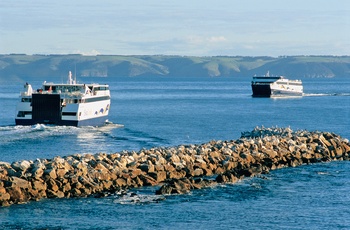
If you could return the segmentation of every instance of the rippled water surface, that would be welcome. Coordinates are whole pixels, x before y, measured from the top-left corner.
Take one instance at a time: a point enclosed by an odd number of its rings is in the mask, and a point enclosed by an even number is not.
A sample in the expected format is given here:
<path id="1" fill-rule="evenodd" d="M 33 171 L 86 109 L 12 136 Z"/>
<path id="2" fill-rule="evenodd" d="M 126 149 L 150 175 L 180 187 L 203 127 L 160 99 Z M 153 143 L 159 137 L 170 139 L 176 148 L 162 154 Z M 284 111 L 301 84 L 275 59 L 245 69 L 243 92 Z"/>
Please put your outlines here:
<path id="1" fill-rule="evenodd" d="M 212 140 L 227 140 L 239 138 L 241 132 L 251 130 L 256 126 L 272 126 L 285 127 L 290 126 L 293 130 L 302 129 L 334 132 L 350 140 L 350 79 L 303 79 L 305 96 L 294 98 L 251 98 L 250 79 L 232 79 L 222 78 L 198 79 L 194 78 L 178 79 L 97 79 L 82 79 L 83 80 L 111 84 L 112 102 L 108 125 L 101 127 L 60 127 L 40 125 L 28 126 L 14 126 L 15 106 L 23 83 L 15 82 L 0 85 L 0 106 L 3 111 L 0 115 L 0 161 L 11 162 L 24 159 L 49 158 L 77 153 L 96 153 L 101 152 L 112 153 L 124 150 L 137 150 L 158 146 L 172 146 L 191 143 L 203 143 Z M 181 229 L 225 229 L 343 229 L 350 228 L 348 203 L 350 203 L 350 180 L 347 175 L 350 169 L 350 162 L 332 162 L 277 170 L 266 176 L 244 180 L 238 183 L 204 189 L 185 195 L 159 197 L 154 195 L 156 188 L 145 188 L 118 195 L 102 198 L 64 199 L 51 199 L 3 208 L 0 208 L 0 228 L 73 229 Z M 41 82 L 31 82 L 34 88 L 39 87 Z"/>

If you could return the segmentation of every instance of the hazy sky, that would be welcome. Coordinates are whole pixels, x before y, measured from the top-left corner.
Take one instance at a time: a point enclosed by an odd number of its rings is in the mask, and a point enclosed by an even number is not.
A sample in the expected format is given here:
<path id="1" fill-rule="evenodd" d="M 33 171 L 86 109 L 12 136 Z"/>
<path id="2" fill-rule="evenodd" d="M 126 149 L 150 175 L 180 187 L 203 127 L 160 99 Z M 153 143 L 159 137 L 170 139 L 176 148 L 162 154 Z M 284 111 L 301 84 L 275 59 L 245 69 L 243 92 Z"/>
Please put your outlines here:
<path id="1" fill-rule="evenodd" d="M 309 55 L 350 55 L 350 0 L 178 0 L 174 1 L 166 0 L 61 0 L 57 1 L 37 0 L 0 0 L 0 54 L 18 53 L 33 54 L 64 54 L 79 53 L 88 55 L 99 54 L 131 55 L 138 54 L 191 55 L 195 56 L 236 55 L 250 56 Z"/>

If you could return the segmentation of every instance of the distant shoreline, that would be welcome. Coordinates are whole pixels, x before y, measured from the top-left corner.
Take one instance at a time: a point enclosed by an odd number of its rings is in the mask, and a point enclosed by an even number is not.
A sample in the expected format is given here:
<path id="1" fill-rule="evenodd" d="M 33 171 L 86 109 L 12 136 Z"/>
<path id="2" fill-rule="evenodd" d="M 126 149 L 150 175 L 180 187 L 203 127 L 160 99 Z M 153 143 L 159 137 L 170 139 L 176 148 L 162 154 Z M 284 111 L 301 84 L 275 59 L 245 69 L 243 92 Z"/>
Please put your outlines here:
<path id="1" fill-rule="evenodd" d="M 274 75 L 282 75 L 292 78 L 337 78 L 350 77 L 350 56 L 282 56 L 278 57 L 258 56 L 254 57 L 246 56 L 217 56 L 205 57 L 185 56 L 163 55 L 107 55 L 85 56 L 77 54 L 58 55 L 56 54 L 48 55 L 4 54 L 0 55 L 0 79 L 20 79 L 24 80 L 28 79 L 47 80 L 48 77 L 65 77 L 68 71 L 75 72 L 77 77 L 104 77 L 108 78 L 117 77 L 174 77 L 178 78 L 191 77 L 250 77 L 254 75 L 262 75 L 269 71 Z"/>

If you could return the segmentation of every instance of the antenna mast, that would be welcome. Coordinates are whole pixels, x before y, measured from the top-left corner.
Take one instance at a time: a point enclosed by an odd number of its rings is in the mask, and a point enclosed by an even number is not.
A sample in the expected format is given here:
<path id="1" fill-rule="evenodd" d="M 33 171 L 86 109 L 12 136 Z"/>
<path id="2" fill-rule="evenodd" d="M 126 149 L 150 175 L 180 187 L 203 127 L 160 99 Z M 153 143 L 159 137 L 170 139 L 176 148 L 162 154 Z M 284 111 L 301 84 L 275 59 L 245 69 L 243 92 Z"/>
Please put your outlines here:
<path id="1" fill-rule="evenodd" d="M 75 80 L 74 80 L 76 84 L 76 62 L 75 64 L 75 72 L 74 76 Z"/>

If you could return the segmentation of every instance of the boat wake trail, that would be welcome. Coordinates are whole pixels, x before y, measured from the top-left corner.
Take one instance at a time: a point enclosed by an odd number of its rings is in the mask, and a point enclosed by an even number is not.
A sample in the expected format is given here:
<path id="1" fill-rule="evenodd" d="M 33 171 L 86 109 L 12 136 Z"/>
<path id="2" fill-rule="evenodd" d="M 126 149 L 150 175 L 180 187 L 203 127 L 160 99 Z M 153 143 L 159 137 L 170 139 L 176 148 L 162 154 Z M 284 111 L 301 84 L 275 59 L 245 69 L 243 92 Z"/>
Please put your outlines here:
<path id="1" fill-rule="evenodd" d="M 143 148 L 143 147 L 147 148 L 162 145 L 166 145 L 170 143 L 167 140 L 141 131 L 135 130 L 129 128 L 125 128 L 124 125 L 116 124 L 109 122 L 105 126 L 99 127 L 80 127 L 81 131 L 78 134 L 78 139 L 85 143 L 89 140 L 97 140 L 102 141 L 109 144 L 114 143 L 114 141 L 118 142 L 118 146 L 122 142 L 128 146 L 133 146 L 137 148 Z"/>
<path id="2" fill-rule="evenodd" d="M 139 143 L 141 146 L 146 147 L 151 147 L 161 145 L 166 145 L 170 143 L 165 139 L 155 136 L 149 134 L 141 131 L 129 129 L 130 128 L 125 128 L 124 130 L 131 136 L 128 136 L 129 141 L 133 141 Z"/>
<path id="3" fill-rule="evenodd" d="M 51 125 L 37 124 L 30 126 L 23 126 L 19 125 L 15 126 L 0 126 L 0 133 L 1 139 L 0 143 L 4 144 L 16 142 L 27 142 L 45 140 L 52 138 L 60 138 L 75 137 L 78 139 L 92 140 L 104 135 L 114 129 L 119 128 L 124 126 L 116 124 L 107 124 L 106 126 L 100 127 L 86 126 L 82 127 L 66 126 L 57 126 Z"/>
<path id="4" fill-rule="evenodd" d="M 1 143 L 13 142 L 17 141 L 28 140 L 34 140 L 41 139 L 52 136 L 69 135 L 71 135 L 77 133 L 78 129 L 79 128 L 74 127 L 58 126 L 52 126 L 40 124 L 35 124 L 37 125 L 29 126 L 1 126 L 0 129 Z"/>
<path id="5" fill-rule="evenodd" d="M 45 148 L 43 143 L 60 143 L 60 145 L 79 152 L 84 152 L 88 151 L 92 152 L 101 151 L 115 151 L 118 147 L 125 148 L 137 149 L 168 145 L 169 143 L 167 140 L 141 131 L 124 128 L 124 125 L 109 123 L 104 126 L 100 127 L 86 126 L 82 127 L 66 126 L 59 126 L 39 124 L 30 126 L 0 126 L 0 135 L 1 137 L 0 144 L 4 146 L 11 146 L 18 145 L 31 146 L 33 145 Z"/>
<path id="6" fill-rule="evenodd" d="M 304 93 L 303 96 L 306 97 L 315 97 L 330 96 L 350 96 L 350 93 Z"/>
<path id="7" fill-rule="evenodd" d="M 120 124 L 116 124 L 109 122 L 104 126 L 100 127 L 97 127 L 96 126 L 95 131 L 105 137 L 110 138 L 114 140 L 120 141 L 124 141 L 128 140 L 128 138 L 117 135 L 114 135 L 112 131 L 115 129 L 119 129 L 124 127 L 124 125 Z"/>

